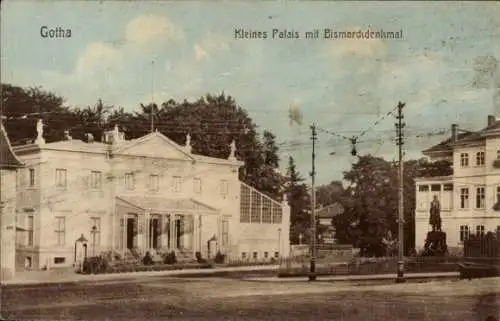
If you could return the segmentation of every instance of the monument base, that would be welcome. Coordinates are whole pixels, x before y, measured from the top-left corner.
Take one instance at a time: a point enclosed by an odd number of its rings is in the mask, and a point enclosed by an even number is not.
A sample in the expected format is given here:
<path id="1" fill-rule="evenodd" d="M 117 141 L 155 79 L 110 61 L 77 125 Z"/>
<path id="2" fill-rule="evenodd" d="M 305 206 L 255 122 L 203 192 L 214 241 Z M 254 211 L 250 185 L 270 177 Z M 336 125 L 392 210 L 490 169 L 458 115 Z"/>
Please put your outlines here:
<path id="1" fill-rule="evenodd" d="M 446 255 L 447 251 L 446 233 L 441 231 L 432 231 L 428 232 L 424 247 L 424 251 L 422 256 L 442 256 Z"/>

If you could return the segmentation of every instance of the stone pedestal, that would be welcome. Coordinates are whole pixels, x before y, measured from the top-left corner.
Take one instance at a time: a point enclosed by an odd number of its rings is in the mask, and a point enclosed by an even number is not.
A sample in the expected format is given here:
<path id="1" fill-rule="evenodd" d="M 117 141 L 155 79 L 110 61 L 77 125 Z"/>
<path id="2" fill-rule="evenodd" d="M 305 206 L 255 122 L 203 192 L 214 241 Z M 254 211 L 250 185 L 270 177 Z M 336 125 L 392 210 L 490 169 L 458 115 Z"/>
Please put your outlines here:
<path id="1" fill-rule="evenodd" d="M 447 251 L 446 233 L 441 231 L 432 231 L 428 232 L 424 247 L 424 251 L 423 256 L 442 256 L 446 255 Z"/>

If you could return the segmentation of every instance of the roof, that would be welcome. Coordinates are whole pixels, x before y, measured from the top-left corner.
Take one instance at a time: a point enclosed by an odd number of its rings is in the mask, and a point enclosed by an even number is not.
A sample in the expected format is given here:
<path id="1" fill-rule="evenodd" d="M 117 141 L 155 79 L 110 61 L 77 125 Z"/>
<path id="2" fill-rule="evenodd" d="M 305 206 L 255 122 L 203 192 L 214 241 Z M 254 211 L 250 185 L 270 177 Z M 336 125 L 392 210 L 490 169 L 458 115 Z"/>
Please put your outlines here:
<path id="1" fill-rule="evenodd" d="M 176 199 L 168 199 L 161 197 L 151 197 L 129 196 L 121 196 L 116 199 L 123 202 L 127 204 L 140 209 L 143 210 L 151 209 L 153 212 L 156 211 L 162 212 L 172 210 L 183 210 L 200 211 L 206 213 L 218 214 L 218 209 L 203 203 L 192 198 Z"/>
<path id="2" fill-rule="evenodd" d="M 500 134 L 500 121 L 496 121 L 491 125 L 486 127 L 478 131 L 474 131 L 463 133 L 458 134 L 457 140 L 454 144 L 451 137 L 423 151 L 424 154 L 428 153 L 439 152 L 445 152 L 452 151 L 453 147 L 457 145 L 472 143 L 480 142 L 490 135 L 495 134 Z"/>
<path id="3" fill-rule="evenodd" d="M 318 209 L 316 213 L 316 216 L 320 218 L 332 218 L 343 213 L 344 212 L 344 208 L 339 202 L 332 204 L 322 208 Z"/>
<path id="4" fill-rule="evenodd" d="M 240 161 L 211 157 L 190 153 L 173 141 L 164 135 L 158 132 L 154 132 L 136 139 L 128 140 L 122 142 L 115 147 L 114 152 L 116 154 L 126 154 L 126 150 L 140 144 L 145 142 L 154 137 L 158 137 L 162 139 L 176 150 L 185 155 L 190 159 L 202 162 L 242 166 L 244 163 Z M 87 153 L 96 153 L 103 154 L 108 152 L 109 144 L 99 142 L 95 141 L 91 143 L 88 143 L 81 140 L 73 139 L 72 140 L 68 140 L 46 143 L 40 146 L 40 145 L 35 144 L 15 146 L 14 148 L 17 152 L 43 149 Z"/>
<path id="5" fill-rule="evenodd" d="M 18 168 L 24 166 L 23 162 L 20 160 L 14 152 L 10 142 L 6 131 L 4 128 L 3 123 L 0 122 L 0 168 Z"/>

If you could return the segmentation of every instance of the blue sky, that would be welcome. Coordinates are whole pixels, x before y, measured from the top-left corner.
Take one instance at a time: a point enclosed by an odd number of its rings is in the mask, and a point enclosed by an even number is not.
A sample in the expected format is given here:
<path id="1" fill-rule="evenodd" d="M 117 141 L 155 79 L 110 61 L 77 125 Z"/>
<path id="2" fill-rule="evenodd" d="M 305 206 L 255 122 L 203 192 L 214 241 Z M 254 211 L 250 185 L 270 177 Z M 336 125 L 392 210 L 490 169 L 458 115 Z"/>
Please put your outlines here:
<path id="1" fill-rule="evenodd" d="M 448 128 L 453 121 L 470 130 L 484 126 L 488 114 L 496 112 L 493 101 L 495 79 L 499 87 L 500 72 L 485 75 L 476 70 L 491 68 L 493 60 L 500 59 L 500 3 L 350 2 L 145 2 L 93 1 L 78 2 L 48 1 L 2 2 L 2 40 L 1 81 L 23 86 L 41 86 L 66 98 L 68 106 L 84 106 L 95 103 L 100 96 L 107 103 L 133 110 L 141 103 L 174 99 L 193 99 L 208 92 L 215 93 L 223 91 L 233 96 L 261 128 L 273 131 L 282 145 L 282 159 L 294 155 L 304 176 L 310 171 L 310 154 L 309 125 L 313 122 L 322 128 L 348 136 L 356 135 L 368 128 L 381 116 L 394 108 L 399 100 L 406 102 L 405 113 L 408 157 L 420 157 L 420 150 L 446 137 L 437 135 L 419 139 L 417 135 Z M 353 160 L 347 142 L 319 132 L 317 167 L 319 184 L 341 177 Z M 387 117 L 360 139 L 370 141 L 359 145 L 360 154 L 373 154 L 391 159 L 397 156 L 397 150 L 392 139 L 395 133 L 393 117 Z M 374 30 L 403 31 L 404 39 L 304 39 L 305 31 L 334 27 L 338 31 Z M 234 28 L 269 31 L 275 28 L 299 31 L 302 39 L 234 39 Z M 71 29 L 71 38 L 45 39 L 39 35 L 42 27 Z M 303 125 L 290 124 L 287 116 L 290 106 L 300 109 L 304 117 Z M 482 78 L 481 86 L 472 85 L 478 75 Z M 154 75 L 151 64 L 154 59 Z"/>

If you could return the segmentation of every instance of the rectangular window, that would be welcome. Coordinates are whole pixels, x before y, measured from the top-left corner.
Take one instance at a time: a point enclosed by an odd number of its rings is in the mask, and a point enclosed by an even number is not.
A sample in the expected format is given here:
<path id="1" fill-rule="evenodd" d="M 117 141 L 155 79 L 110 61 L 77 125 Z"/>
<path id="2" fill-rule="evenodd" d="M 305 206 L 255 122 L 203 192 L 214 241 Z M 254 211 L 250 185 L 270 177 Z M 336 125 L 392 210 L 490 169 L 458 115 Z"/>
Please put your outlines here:
<path id="1" fill-rule="evenodd" d="M 126 173 L 125 176 L 125 186 L 127 190 L 134 190 L 135 188 L 135 177 L 134 173 Z"/>
<path id="2" fill-rule="evenodd" d="M 199 194 L 201 194 L 201 179 L 199 178 L 194 178 L 193 181 L 193 189 L 194 193 Z"/>
<path id="3" fill-rule="evenodd" d="M 266 260 L 269 256 L 269 254 L 266 250 L 264 253 L 264 257 Z"/>
<path id="4" fill-rule="evenodd" d="M 255 259 L 255 261 L 258 257 L 258 252 L 254 251 L 256 252 L 253 252 L 253 259 Z"/>
<path id="5" fill-rule="evenodd" d="M 149 191 L 152 192 L 158 192 L 159 190 L 159 176 L 157 175 L 149 175 L 148 186 Z"/>
<path id="6" fill-rule="evenodd" d="M 500 150 L 497 150 L 497 159 L 500 159 Z"/>
<path id="7" fill-rule="evenodd" d="M 485 164 L 485 153 L 482 151 L 476 153 L 476 165 L 479 166 L 484 166 Z"/>
<path id="8" fill-rule="evenodd" d="M 469 228 L 467 225 L 463 225 L 461 226 L 460 227 L 460 241 L 463 242 L 468 239 L 469 235 L 470 235 Z"/>
<path id="9" fill-rule="evenodd" d="M 279 258 L 279 252 L 274 252 L 274 256 L 275 258 Z"/>
<path id="10" fill-rule="evenodd" d="M 96 245 L 100 245 L 101 235 L 101 218 L 99 217 L 92 217 L 91 220 L 91 231 L 90 229 L 91 235 L 91 240 L 92 244 Z"/>
<path id="11" fill-rule="evenodd" d="M 453 184 L 444 184 L 443 187 L 443 191 L 453 191 Z"/>
<path id="12" fill-rule="evenodd" d="M 476 190 L 476 208 L 481 209 L 485 208 L 485 188 L 483 187 L 478 187 Z"/>
<path id="13" fill-rule="evenodd" d="M 101 189 L 102 183 L 102 173 L 99 171 L 91 171 L 90 183 L 90 187 L 93 189 Z"/>
<path id="14" fill-rule="evenodd" d="M 64 246 L 65 244 L 65 217 L 56 217 L 56 229 L 55 231 L 57 243 L 58 246 Z"/>
<path id="15" fill-rule="evenodd" d="M 66 188 L 67 186 L 67 170 L 65 169 L 56 169 L 56 174 L 55 178 L 56 182 L 56 187 L 61 188 Z"/>
<path id="16" fill-rule="evenodd" d="M 246 259 L 247 255 L 247 253 L 246 252 L 242 252 L 241 255 L 242 259 Z"/>
<path id="17" fill-rule="evenodd" d="M 64 264 L 66 260 L 66 258 L 64 257 L 54 257 L 54 264 Z"/>
<path id="18" fill-rule="evenodd" d="M 468 153 L 462 153 L 460 156 L 460 166 L 463 167 L 468 167 L 469 165 L 469 157 Z"/>
<path id="19" fill-rule="evenodd" d="M 476 226 L 476 235 L 479 236 L 484 236 L 485 232 L 485 226 L 483 225 L 480 225 Z"/>
<path id="20" fill-rule="evenodd" d="M 224 246 L 229 244 L 229 223 L 227 219 L 223 219 L 222 222 L 221 240 L 221 244 Z"/>
<path id="21" fill-rule="evenodd" d="M 32 215 L 28 216 L 27 225 L 27 246 L 29 247 L 33 247 L 34 243 L 34 216 L 30 216 Z"/>
<path id="22" fill-rule="evenodd" d="M 496 189 L 496 202 L 499 203 L 500 203 L 500 186 L 497 186 Z"/>
<path id="23" fill-rule="evenodd" d="M 460 191 L 460 207 L 461 209 L 465 209 L 469 208 L 469 189 L 467 188 L 461 188 Z"/>
<path id="24" fill-rule="evenodd" d="M 221 180 L 220 183 L 220 195 L 226 197 L 228 193 L 228 181 L 226 180 Z"/>
<path id="25" fill-rule="evenodd" d="M 420 193 L 421 192 L 428 192 L 429 190 L 429 186 L 427 185 L 419 185 L 418 189 Z"/>
<path id="26" fill-rule="evenodd" d="M 34 187 L 35 185 L 35 170 L 34 168 L 30 168 L 29 171 L 29 185 L 30 187 Z"/>
<path id="27" fill-rule="evenodd" d="M 439 184 L 435 184 L 431 185 L 431 191 L 441 191 L 441 185 Z"/>
<path id="28" fill-rule="evenodd" d="M 176 192 L 181 192 L 182 188 L 182 178 L 179 176 L 173 176 L 173 191 Z"/>

